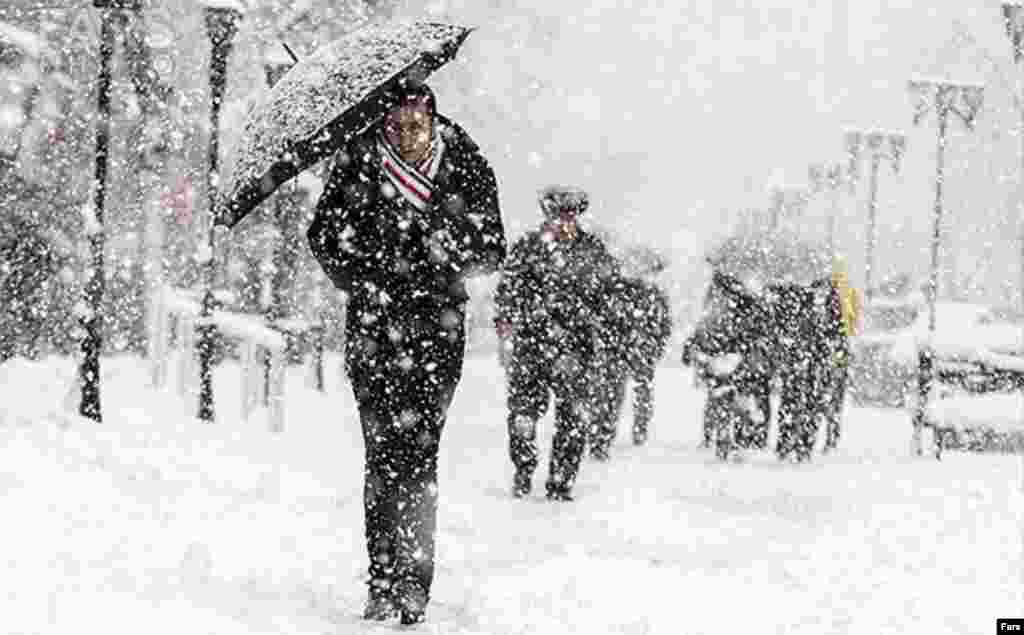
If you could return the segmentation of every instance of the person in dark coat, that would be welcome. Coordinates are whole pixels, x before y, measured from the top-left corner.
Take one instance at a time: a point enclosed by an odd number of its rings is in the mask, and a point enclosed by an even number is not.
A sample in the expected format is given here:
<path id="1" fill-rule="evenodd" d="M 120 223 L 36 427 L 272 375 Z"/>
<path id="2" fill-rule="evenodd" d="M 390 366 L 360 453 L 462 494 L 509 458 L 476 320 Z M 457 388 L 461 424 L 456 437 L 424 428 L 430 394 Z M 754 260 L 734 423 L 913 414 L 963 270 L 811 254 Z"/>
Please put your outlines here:
<path id="1" fill-rule="evenodd" d="M 693 367 L 708 390 L 703 419 L 703 447 L 715 445 L 718 458 L 726 459 L 743 449 L 766 447 L 769 414 L 764 403 L 766 390 L 771 378 L 774 333 L 770 305 L 734 277 L 715 271 L 707 297 L 704 315 L 683 345 L 682 364 Z"/>
<path id="2" fill-rule="evenodd" d="M 437 113 L 434 95 L 426 85 L 404 81 L 391 97 L 393 105 L 381 123 L 351 141 L 337 157 L 307 234 L 312 252 L 336 287 L 347 295 L 345 363 L 358 406 L 366 453 L 364 499 L 370 587 L 364 618 L 382 621 L 399 614 L 404 625 L 423 621 L 434 574 L 438 451 L 449 405 L 461 376 L 465 343 L 466 277 L 496 271 L 505 256 L 506 246 L 494 172 L 470 137 L 458 125 Z"/>
<path id="3" fill-rule="evenodd" d="M 780 460 L 792 459 L 800 463 L 810 460 L 820 424 L 827 421 L 832 409 L 830 383 L 833 373 L 833 344 L 841 327 L 837 294 L 830 281 L 825 279 L 806 286 L 791 285 L 780 290 L 776 324 L 782 357 L 780 365 L 787 370 L 780 375 L 782 384 L 779 413 L 779 428 L 776 452 Z"/>
<path id="4" fill-rule="evenodd" d="M 33 358 L 38 351 L 38 340 L 45 334 L 53 288 L 57 285 L 55 277 L 59 261 L 54 249 L 45 239 L 34 232 L 22 230 L 0 237 L 0 364 L 18 355 Z"/>
<path id="5" fill-rule="evenodd" d="M 599 373 L 594 384 L 598 392 L 595 407 L 598 419 L 591 427 L 590 450 L 591 458 L 602 461 L 609 459 L 611 446 L 617 434 L 617 426 L 627 395 L 627 384 L 631 379 L 633 385 L 634 413 L 632 436 L 635 446 L 646 442 L 653 413 L 653 384 L 655 370 L 665 352 L 672 325 L 667 295 L 651 281 L 638 277 L 626 277 L 617 284 L 609 303 L 613 311 L 612 356 L 599 364 Z"/>
<path id="6" fill-rule="evenodd" d="M 846 260 L 836 256 L 833 260 L 833 268 L 831 282 L 834 292 L 830 303 L 831 318 L 839 326 L 830 330 L 832 354 L 831 376 L 829 382 L 829 408 L 824 449 L 826 453 L 836 449 L 840 437 L 841 423 L 849 374 L 851 354 L 850 338 L 858 334 L 862 301 L 859 290 L 849 284 Z"/>
<path id="7" fill-rule="evenodd" d="M 586 443 L 587 427 L 592 419 L 590 379 L 606 344 L 605 337 L 609 320 L 606 297 L 619 278 L 619 266 L 600 239 L 578 226 L 577 219 L 589 206 L 588 194 L 577 188 L 554 186 L 542 190 L 539 202 L 545 217 L 542 227 L 518 240 L 512 248 L 496 292 L 496 327 L 501 338 L 510 346 L 507 363 L 509 454 L 515 469 L 512 491 L 515 497 L 525 497 L 532 489 L 532 476 L 538 465 L 537 422 L 547 411 L 553 392 L 555 412 L 555 430 L 546 485 L 546 498 L 558 501 L 572 500 L 572 491 Z"/>
<path id="8" fill-rule="evenodd" d="M 587 429 L 590 458 L 603 463 L 610 460 L 612 445 L 617 435 L 618 424 L 625 402 L 630 370 L 626 356 L 626 335 L 613 326 L 603 337 L 608 348 L 601 351 L 592 366 L 593 370 L 588 382 L 589 393 L 587 398 L 592 419 Z"/>
<path id="9" fill-rule="evenodd" d="M 672 332 L 672 320 L 669 300 L 667 294 L 651 280 L 638 278 L 627 282 L 627 288 L 631 289 L 634 296 L 632 316 L 634 320 L 634 327 L 630 332 L 627 358 L 633 383 L 634 414 L 632 430 L 633 443 L 637 446 L 646 442 L 654 409 L 654 377 L 656 369 L 664 355 Z"/>

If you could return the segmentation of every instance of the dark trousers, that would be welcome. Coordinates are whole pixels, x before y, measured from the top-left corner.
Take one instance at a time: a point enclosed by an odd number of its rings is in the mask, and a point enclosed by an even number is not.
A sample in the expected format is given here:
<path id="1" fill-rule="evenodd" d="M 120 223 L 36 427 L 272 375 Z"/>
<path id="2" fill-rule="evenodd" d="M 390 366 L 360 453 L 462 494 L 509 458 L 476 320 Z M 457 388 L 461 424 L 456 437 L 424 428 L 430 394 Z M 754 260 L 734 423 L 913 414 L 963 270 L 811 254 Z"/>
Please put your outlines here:
<path id="1" fill-rule="evenodd" d="M 771 402 L 771 376 L 756 376 L 747 379 L 739 385 L 732 385 L 727 382 L 715 382 L 710 385 L 703 416 L 703 447 L 710 447 L 718 436 L 719 427 L 724 424 L 734 425 L 735 429 L 730 442 L 742 448 L 765 449 L 772 415 Z M 734 412 L 733 403 L 737 400 L 736 394 L 747 396 L 754 399 L 757 413 L 745 409 Z M 731 385 L 735 390 L 721 396 L 712 394 Z M 728 412 L 728 418 L 721 413 Z"/>
<path id="2" fill-rule="evenodd" d="M 654 410 L 654 385 L 655 365 L 649 365 L 636 370 L 633 376 L 634 409 L 633 432 L 634 440 L 639 442 L 647 437 Z"/>
<path id="3" fill-rule="evenodd" d="M 366 453 L 364 492 L 365 529 L 371 590 L 403 596 L 415 594 L 428 599 L 433 577 L 436 529 L 438 452 L 446 414 L 461 374 L 464 349 L 464 334 L 462 321 L 433 315 L 423 318 L 375 323 L 373 330 L 355 328 L 350 331 L 347 352 L 348 369 L 359 410 Z"/>
<path id="4" fill-rule="evenodd" d="M 793 455 L 801 462 L 810 459 L 818 432 L 819 422 L 828 411 L 828 364 L 822 361 L 828 359 L 824 354 L 813 356 L 813 361 L 803 361 L 793 365 L 790 372 L 784 375 L 779 414 L 779 427 L 776 451 L 781 460 Z"/>
<path id="5" fill-rule="evenodd" d="M 626 386 L 628 379 L 628 368 L 611 360 L 606 360 L 601 363 L 596 364 L 588 387 L 590 408 L 592 419 L 588 430 L 591 452 L 598 456 L 607 456 L 617 435 L 619 419 L 626 401 Z"/>
<path id="6" fill-rule="evenodd" d="M 507 368 L 509 453 L 517 472 L 531 476 L 538 466 L 537 424 L 547 411 L 553 392 L 555 408 L 555 430 L 549 464 L 548 489 L 570 490 L 575 482 L 585 445 L 587 432 L 584 414 L 587 404 L 585 364 L 579 359 L 567 354 L 554 359 L 541 354 L 516 350 Z"/>
<path id="7" fill-rule="evenodd" d="M 772 413 L 771 408 L 771 376 L 760 376 L 750 382 L 750 388 L 757 405 L 757 419 L 749 421 L 749 429 L 744 439 L 745 447 L 751 447 L 759 449 L 767 448 L 767 442 Z"/>
<path id="8" fill-rule="evenodd" d="M 830 377 L 826 421 L 826 446 L 831 448 L 837 446 L 840 437 L 842 413 L 844 405 L 849 373 L 849 345 L 845 338 L 839 345 L 838 355 L 833 357 Z"/>

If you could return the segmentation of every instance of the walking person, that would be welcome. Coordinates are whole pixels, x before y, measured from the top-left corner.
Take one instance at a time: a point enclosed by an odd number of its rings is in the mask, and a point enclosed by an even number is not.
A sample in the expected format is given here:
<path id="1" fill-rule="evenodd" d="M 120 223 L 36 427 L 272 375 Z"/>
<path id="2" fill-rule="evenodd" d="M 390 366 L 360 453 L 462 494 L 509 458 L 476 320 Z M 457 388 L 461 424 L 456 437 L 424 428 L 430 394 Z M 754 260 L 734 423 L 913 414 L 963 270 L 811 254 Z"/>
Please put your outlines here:
<path id="1" fill-rule="evenodd" d="M 650 273 L 632 277 L 624 277 L 617 283 L 609 300 L 613 318 L 608 338 L 613 346 L 606 347 L 607 353 L 599 362 L 593 382 L 596 420 L 591 427 L 590 442 L 590 457 L 601 462 L 608 460 L 627 395 L 627 386 L 632 380 L 633 394 L 633 413 L 632 436 L 634 445 L 641 445 L 646 442 L 653 413 L 653 385 L 655 370 L 665 351 L 671 332 L 671 320 L 667 295 L 656 286 Z"/>
<path id="2" fill-rule="evenodd" d="M 693 367 L 707 391 L 703 417 L 702 448 L 714 447 L 720 459 L 742 460 L 745 451 L 766 447 L 767 422 L 763 399 L 769 377 L 765 360 L 772 329 L 771 312 L 766 303 L 740 280 L 730 275 L 714 272 L 704 314 L 683 345 L 682 364 Z"/>
<path id="3" fill-rule="evenodd" d="M 434 573 L 438 452 L 449 405 L 461 376 L 465 344 L 466 277 L 496 271 L 506 253 L 495 175 L 473 140 L 457 125 L 437 112 L 434 93 L 425 84 L 406 80 L 389 96 L 391 106 L 382 121 L 351 142 L 337 157 L 307 235 L 313 253 L 334 285 L 347 295 L 345 363 L 357 403 L 365 447 L 364 505 L 370 577 L 365 619 L 383 620 L 399 616 L 403 625 L 424 621 Z"/>
<path id="4" fill-rule="evenodd" d="M 501 338 L 510 344 L 507 367 L 509 455 L 515 468 L 512 492 L 519 499 L 532 491 L 532 476 L 538 465 L 537 422 L 546 412 L 554 394 L 555 430 L 545 490 L 548 500 L 570 501 L 587 437 L 587 428 L 593 418 L 590 381 L 606 340 L 608 316 L 606 296 L 619 278 L 619 267 L 599 238 L 580 227 L 577 220 L 590 206 L 586 192 L 573 187 L 551 186 L 542 191 L 538 200 L 545 219 L 541 227 L 518 240 L 511 249 L 496 294 L 496 327 Z"/>
<path id="5" fill-rule="evenodd" d="M 851 348 L 848 340 L 859 333 L 862 301 L 859 290 L 850 286 L 846 262 L 841 256 L 833 259 L 832 287 L 833 287 L 831 315 L 836 327 L 831 332 L 831 361 L 829 383 L 829 399 L 826 426 L 825 452 L 833 451 L 837 446 L 840 436 L 842 413 L 848 382 Z"/>
<path id="6" fill-rule="evenodd" d="M 627 284 L 634 297 L 633 305 L 634 327 L 631 332 L 628 360 L 633 386 L 633 414 L 632 437 L 634 445 L 643 445 L 648 439 L 650 423 L 654 412 L 654 381 L 656 368 L 664 356 L 672 330 L 672 320 L 668 296 L 652 279 L 661 269 L 655 269 L 645 276 L 629 280 Z"/>

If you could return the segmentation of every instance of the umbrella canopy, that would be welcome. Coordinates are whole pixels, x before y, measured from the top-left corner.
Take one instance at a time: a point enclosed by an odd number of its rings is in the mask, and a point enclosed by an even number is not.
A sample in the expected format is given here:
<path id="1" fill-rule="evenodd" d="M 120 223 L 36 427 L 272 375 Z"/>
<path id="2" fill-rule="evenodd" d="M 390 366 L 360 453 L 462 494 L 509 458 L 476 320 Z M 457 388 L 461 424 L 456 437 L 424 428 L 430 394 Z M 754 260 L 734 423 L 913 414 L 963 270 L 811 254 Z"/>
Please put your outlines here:
<path id="1" fill-rule="evenodd" d="M 733 235 L 714 247 L 707 255 L 707 260 L 715 270 L 741 280 L 756 276 L 765 285 L 806 285 L 831 277 L 831 256 L 826 246 L 800 237 L 792 232 L 784 230 L 765 231 L 761 230 Z"/>
<path id="2" fill-rule="evenodd" d="M 249 114 L 241 136 L 234 145 L 229 160 L 229 171 L 219 187 L 216 223 L 231 227 L 292 177 L 332 154 L 352 136 L 364 131 L 379 120 L 393 103 L 392 91 L 403 78 L 422 80 L 452 59 L 472 29 L 450 24 L 415 22 L 376 25 L 356 31 L 317 50 L 313 55 L 298 62 L 277 82 L 264 101 Z"/>

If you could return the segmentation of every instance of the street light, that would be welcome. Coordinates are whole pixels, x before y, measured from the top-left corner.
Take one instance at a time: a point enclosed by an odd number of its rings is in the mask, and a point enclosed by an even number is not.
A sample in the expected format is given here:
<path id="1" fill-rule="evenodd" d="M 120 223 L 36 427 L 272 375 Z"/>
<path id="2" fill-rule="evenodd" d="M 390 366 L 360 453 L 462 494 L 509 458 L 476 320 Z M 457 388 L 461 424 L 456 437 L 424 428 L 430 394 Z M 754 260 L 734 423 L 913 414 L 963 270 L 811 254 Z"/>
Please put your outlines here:
<path id="1" fill-rule="evenodd" d="M 839 208 L 839 196 L 841 188 L 845 185 L 852 187 L 853 181 L 848 172 L 844 171 L 842 163 L 836 162 L 834 163 L 822 163 L 812 164 L 809 168 L 809 180 L 811 184 L 812 191 L 816 193 L 826 190 L 830 193 L 830 208 L 828 217 L 827 232 L 828 250 L 833 257 L 837 253 L 835 236 L 836 232 L 836 224 Z"/>
<path id="2" fill-rule="evenodd" d="M 1024 4 L 1016 2 L 1002 2 L 1002 12 L 1006 33 L 1012 43 L 1014 62 L 1019 63 L 1024 57 Z M 1021 210 L 1018 232 L 1020 267 L 1020 310 L 1024 314 L 1024 201 L 1019 203 Z M 1021 107 L 1021 100 L 1024 96 L 1024 88 L 1019 95 L 1015 95 L 1015 102 L 1018 106 L 1022 119 L 1020 134 L 1021 144 L 1021 180 L 1024 184 L 1024 107 Z"/>
<path id="3" fill-rule="evenodd" d="M 1024 57 L 1024 4 L 1017 2 L 1002 2 L 1002 11 L 1005 28 L 1014 50 L 1014 62 L 1020 62 Z"/>
<path id="4" fill-rule="evenodd" d="M 931 388 L 933 377 L 934 360 L 931 340 L 936 329 L 936 303 L 938 291 L 939 261 L 942 215 L 942 196 L 944 180 L 946 135 L 950 113 L 956 115 L 968 130 L 972 130 L 983 103 L 984 87 L 978 84 L 931 78 L 916 77 L 908 80 L 908 88 L 916 100 L 913 120 L 915 125 L 919 124 L 929 111 L 935 109 L 938 121 L 937 165 L 931 253 L 931 268 L 928 289 L 929 319 L 928 327 L 929 341 L 919 353 L 919 401 L 914 423 L 914 438 L 917 454 L 921 454 L 921 430 L 923 426 L 924 411 Z"/>
<path id="5" fill-rule="evenodd" d="M 212 46 L 209 75 L 211 105 L 210 114 L 210 134 L 208 148 L 208 175 L 207 184 L 208 214 L 205 243 L 200 249 L 199 263 L 202 268 L 202 278 L 203 292 L 199 330 L 199 355 L 200 389 L 198 416 L 204 422 L 214 422 L 214 408 L 212 366 L 214 347 L 214 327 L 212 320 L 214 302 L 213 289 L 215 273 L 214 243 L 215 231 L 214 218 L 219 171 L 219 132 L 220 112 L 226 85 L 227 60 L 245 7 L 239 0 L 205 0 L 203 7 L 206 30 Z"/>
<path id="6" fill-rule="evenodd" d="M 87 309 L 79 315 L 84 334 L 81 345 L 82 357 L 79 368 L 79 378 L 81 385 L 80 415 L 98 422 L 102 422 L 100 391 L 100 357 L 102 346 L 102 303 L 105 287 L 104 251 L 105 247 L 104 212 L 107 183 L 110 125 L 111 60 L 115 44 L 114 11 L 140 11 L 142 0 L 93 0 L 93 6 L 101 12 L 100 51 L 99 68 L 96 81 L 98 114 L 96 135 L 94 193 L 93 205 L 86 213 L 86 232 L 89 236 L 91 263 L 87 270 L 85 293 Z"/>
<path id="7" fill-rule="evenodd" d="M 792 218 L 802 216 L 806 208 L 809 199 L 807 189 L 800 186 L 786 185 L 773 187 L 771 193 L 772 202 L 771 211 L 771 230 L 779 229 L 783 218 Z"/>
<path id="8" fill-rule="evenodd" d="M 873 285 L 874 253 L 877 242 L 877 213 L 878 173 L 881 160 L 886 159 L 891 162 L 894 173 L 899 173 L 900 160 L 906 149 L 906 136 L 902 132 L 873 129 L 865 129 L 849 128 L 845 133 L 845 140 L 849 161 L 849 171 L 853 180 L 859 180 L 861 154 L 865 150 L 869 153 L 871 164 L 868 209 L 868 228 L 866 244 L 865 269 L 865 300 L 869 305 L 873 297 Z"/>

